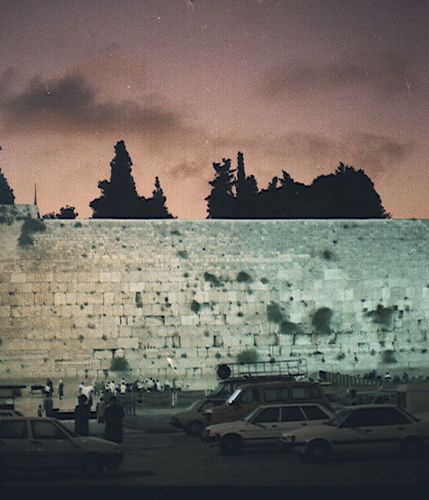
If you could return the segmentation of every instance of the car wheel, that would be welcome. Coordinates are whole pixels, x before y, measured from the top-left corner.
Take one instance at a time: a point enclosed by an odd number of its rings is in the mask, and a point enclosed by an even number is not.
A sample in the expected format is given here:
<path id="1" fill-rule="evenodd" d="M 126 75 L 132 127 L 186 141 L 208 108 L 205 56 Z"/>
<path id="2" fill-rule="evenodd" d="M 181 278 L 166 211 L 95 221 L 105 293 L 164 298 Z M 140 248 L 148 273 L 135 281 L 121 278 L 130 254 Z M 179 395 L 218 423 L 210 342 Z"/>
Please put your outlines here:
<path id="1" fill-rule="evenodd" d="M 420 457 L 423 453 L 423 444 L 422 440 L 416 437 L 411 437 L 405 439 L 402 443 L 400 448 L 400 452 L 404 453 L 407 457 Z"/>
<path id="2" fill-rule="evenodd" d="M 221 438 L 220 443 L 220 448 L 222 453 L 226 455 L 230 455 L 237 454 L 241 451 L 242 447 L 242 440 L 240 436 L 231 434 L 225 436 Z"/>
<path id="3" fill-rule="evenodd" d="M 189 424 L 185 430 L 187 434 L 194 436 L 197 436 L 201 434 L 205 426 L 202 422 L 198 421 L 194 421 Z"/>
<path id="4" fill-rule="evenodd" d="M 310 443 L 306 448 L 304 456 L 306 460 L 313 462 L 320 462 L 326 459 L 330 452 L 330 448 L 327 442 L 321 441 L 315 441 Z"/>
<path id="5" fill-rule="evenodd" d="M 104 467 L 102 462 L 100 458 L 96 455 L 89 455 L 82 458 L 81 468 L 82 472 L 85 477 L 101 477 L 104 471 Z"/>

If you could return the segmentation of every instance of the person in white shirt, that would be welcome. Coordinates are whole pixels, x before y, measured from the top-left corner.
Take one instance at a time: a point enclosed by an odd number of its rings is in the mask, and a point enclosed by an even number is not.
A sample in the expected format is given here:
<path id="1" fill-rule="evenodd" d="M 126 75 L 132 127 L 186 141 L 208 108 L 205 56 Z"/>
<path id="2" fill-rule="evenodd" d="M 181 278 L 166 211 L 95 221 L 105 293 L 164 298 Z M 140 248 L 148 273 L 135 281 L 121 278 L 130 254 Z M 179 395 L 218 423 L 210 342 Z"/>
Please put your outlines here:
<path id="1" fill-rule="evenodd" d="M 126 385 L 124 379 L 121 383 L 120 388 L 120 392 L 121 394 L 125 394 L 126 392 Z"/>
<path id="2" fill-rule="evenodd" d="M 117 395 L 116 394 L 116 386 L 114 381 L 112 380 L 109 385 L 109 388 L 113 396 Z"/>

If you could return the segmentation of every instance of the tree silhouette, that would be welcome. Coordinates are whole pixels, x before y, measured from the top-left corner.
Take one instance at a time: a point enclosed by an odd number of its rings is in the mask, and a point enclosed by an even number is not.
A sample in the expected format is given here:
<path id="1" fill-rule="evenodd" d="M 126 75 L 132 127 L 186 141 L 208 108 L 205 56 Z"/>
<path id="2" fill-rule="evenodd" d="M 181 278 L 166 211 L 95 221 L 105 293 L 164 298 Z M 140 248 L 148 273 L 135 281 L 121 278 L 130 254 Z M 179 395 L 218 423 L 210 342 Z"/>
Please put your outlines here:
<path id="1" fill-rule="evenodd" d="M 295 219 L 306 218 L 389 218 L 390 214 L 386 212 L 371 180 L 363 170 L 358 170 L 341 162 L 335 173 L 317 177 L 310 186 L 295 181 L 284 169 L 280 178 L 274 176 L 266 189 L 259 191 L 254 176 L 246 177 L 243 153 L 237 152 L 237 177 L 234 181 L 230 160 L 223 160 L 223 164 L 213 163 L 216 174 L 214 180 L 210 181 L 212 188 L 210 195 L 206 199 L 208 203 L 208 218 L 230 218 L 239 219 L 246 218 L 279 219 L 291 218 Z M 235 186 L 236 196 L 234 198 L 233 186 Z"/>
<path id="2" fill-rule="evenodd" d="M 6 205 L 14 204 L 15 198 L 13 191 L 10 187 L 8 182 L 1 169 L 0 167 L 0 204 L 8 204 Z"/>
<path id="3" fill-rule="evenodd" d="M 102 196 L 90 202 L 89 204 L 93 211 L 93 218 L 121 218 L 125 219 L 137 217 L 139 201 L 134 180 L 131 173 L 132 161 L 126 149 L 124 141 L 118 141 L 115 146 L 115 158 L 110 162 L 111 170 L 111 174 L 110 181 L 106 180 L 100 181 L 98 187 L 102 192 Z"/>
<path id="4" fill-rule="evenodd" d="M 391 216 L 385 210 L 382 204 L 381 199 L 374 187 L 373 183 L 363 170 L 355 170 L 352 166 L 348 166 L 341 162 L 334 174 L 321 176 L 315 179 L 311 186 L 311 209 L 310 218 L 388 218 Z"/>
<path id="5" fill-rule="evenodd" d="M 233 191 L 234 179 L 233 173 L 236 171 L 231 170 L 231 159 L 222 159 L 223 163 L 213 163 L 213 167 L 215 171 L 215 178 L 211 181 L 208 182 L 212 187 L 211 193 L 205 199 L 207 203 L 208 218 L 221 218 L 219 219 L 235 218 L 235 200 Z"/>
<path id="6" fill-rule="evenodd" d="M 111 176 L 110 181 L 104 180 L 99 182 L 98 187 L 102 192 L 102 196 L 90 202 L 89 204 L 93 211 L 93 218 L 109 218 L 132 219 L 159 218 L 172 218 L 165 204 L 166 200 L 159 182 L 158 177 L 155 182 L 155 188 L 152 198 L 147 199 L 143 196 L 138 195 L 133 177 L 131 172 L 133 163 L 126 149 L 124 141 L 118 141 L 115 146 L 115 156 L 110 164 L 111 168 Z"/>
<path id="7" fill-rule="evenodd" d="M 75 211 L 75 207 L 73 207 L 66 205 L 65 207 L 61 207 L 58 213 L 52 212 L 46 214 L 41 217 L 44 219 L 67 219 L 71 220 L 76 218 L 79 214 Z"/>
<path id="8" fill-rule="evenodd" d="M 159 177 L 155 177 L 155 188 L 152 193 L 152 198 L 146 199 L 142 199 L 141 202 L 145 205 L 144 209 L 143 209 L 146 215 L 145 218 L 154 219 L 175 218 L 170 214 L 166 205 L 166 198 L 164 195 L 162 188 L 160 184 Z"/>
<path id="9" fill-rule="evenodd" d="M 244 219 L 250 219 L 259 217 L 257 200 L 258 190 L 256 178 L 252 175 L 246 178 L 243 153 L 239 152 L 237 154 L 237 178 L 235 182 L 236 194 L 236 203 L 235 218 Z"/>

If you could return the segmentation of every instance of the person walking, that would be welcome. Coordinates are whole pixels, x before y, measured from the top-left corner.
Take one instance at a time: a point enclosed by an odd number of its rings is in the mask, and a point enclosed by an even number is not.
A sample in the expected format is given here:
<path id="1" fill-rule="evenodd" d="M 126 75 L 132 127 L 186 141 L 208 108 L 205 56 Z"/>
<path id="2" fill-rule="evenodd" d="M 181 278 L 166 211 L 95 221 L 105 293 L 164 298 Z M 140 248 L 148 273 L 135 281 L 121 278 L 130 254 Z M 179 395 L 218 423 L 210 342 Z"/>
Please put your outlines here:
<path id="1" fill-rule="evenodd" d="M 90 408 L 87 397 L 83 394 L 78 397 L 78 404 L 75 408 L 74 413 L 74 430 L 78 435 L 83 436 L 89 436 L 89 426 Z"/>
<path id="2" fill-rule="evenodd" d="M 46 417 L 46 412 L 44 408 L 43 409 L 42 405 L 40 405 L 38 406 L 37 415 L 40 417 Z"/>
<path id="3" fill-rule="evenodd" d="M 122 421 L 125 415 L 123 407 L 117 401 L 116 397 L 113 397 L 111 403 L 106 406 L 104 414 L 105 428 L 104 435 L 104 439 L 116 442 L 117 443 L 122 443 L 123 438 L 123 434 Z"/>
<path id="4" fill-rule="evenodd" d="M 60 379 L 58 387 L 58 391 L 59 399 L 62 400 L 64 396 L 64 384 L 62 380 Z"/>

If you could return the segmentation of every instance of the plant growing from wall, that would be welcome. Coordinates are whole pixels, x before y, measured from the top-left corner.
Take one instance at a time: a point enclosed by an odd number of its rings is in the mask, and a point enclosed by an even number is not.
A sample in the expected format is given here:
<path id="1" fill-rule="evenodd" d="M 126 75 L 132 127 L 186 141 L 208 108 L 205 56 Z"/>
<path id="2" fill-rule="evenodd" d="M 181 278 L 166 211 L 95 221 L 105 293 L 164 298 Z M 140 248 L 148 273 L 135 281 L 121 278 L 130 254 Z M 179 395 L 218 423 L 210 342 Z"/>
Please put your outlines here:
<path id="1" fill-rule="evenodd" d="M 333 252 L 327 249 L 325 249 L 322 253 L 323 258 L 326 260 L 332 260 L 334 256 Z"/>
<path id="2" fill-rule="evenodd" d="M 394 307 L 385 307 L 381 304 L 378 304 L 376 309 L 367 313 L 368 316 L 372 318 L 373 322 L 387 327 L 391 326 L 394 311 Z"/>
<path id="3" fill-rule="evenodd" d="M 42 221 L 38 219 L 34 219 L 30 217 L 26 217 L 21 227 L 21 231 L 20 235 L 18 239 L 18 245 L 23 248 L 34 245 L 34 241 L 32 237 L 34 233 L 46 231 L 46 226 Z"/>
<path id="4" fill-rule="evenodd" d="M 267 305 L 267 317 L 268 321 L 279 324 L 283 321 L 284 321 L 284 316 L 279 304 L 275 303 L 276 302 L 271 302 L 271 303 Z"/>
<path id="5" fill-rule="evenodd" d="M 393 350 L 385 350 L 382 354 L 382 358 L 384 363 L 387 364 L 392 364 L 397 363 L 397 361 Z"/>
<path id="6" fill-rule="evenodd" d="M 178 251 L 177 251 L 176 255 L 181 258 L 183 259 L 187 259 L 189 256 L 187 251 L 185 250 L 180 250 Z"/>
<path id="7" fill-rule="evenodd" d="M 193 300 L 190 307 L 191 309 L 194 313 L 198 313 L 200 309 L 200 303 L 194 300 Z"/>
<path id="8" fill-rule="evenodd" d="M 258 354 L 255 350 L 251 349 L 247 350 L 244 350 L 237 354 L 237 362 L 240 363 L 254 363 L 256 362 L 258 358 Z"/>
<path id="9" fill-rule="evenodd" d="M 333 313 L 331 309 L 326 307 L 321 308 L 317 309 L 312 318 L 312 324 L 315 328 L 318 333 L 327 334 L 331 334 L 331 321 Z"/>
<path id="10" fill-rule="evenodd" d="M 223 286 L 223 283 L 213 274 L 206 272 L 205 271 L 204 276 L 205 281 L 210 282 L 213 286 L 218 287 Z"/>
<path id="11" fill-rule="evenodd" d="M 248 283 L 253 281 L 252 277 L 247 273 L 244 271 L 240 271 L 237 275 L 236 280 L 237 282 L 241 282 Z"/>
<path id="12" fill-rule="evenodd" d="M 110 370 L 115 371 L 126 371 L 130 369 L 129 364 L 125 357 L 116 357 L 111 360 L 110 369 Z"/>
<path id="13" fill-rule="evenodd" d="M 142 296 L 141 292 L 137 291 L 135 295 L 135 303 L 137 308 L 143 308 Z"/>
<path id="14" fill-rule="evenodd" d="M 297 334 L 302 333 L 300 326 L 295 323 L 288 321 L 285 320 L 280 323 L 280 332 L 284 334 Z"/>

